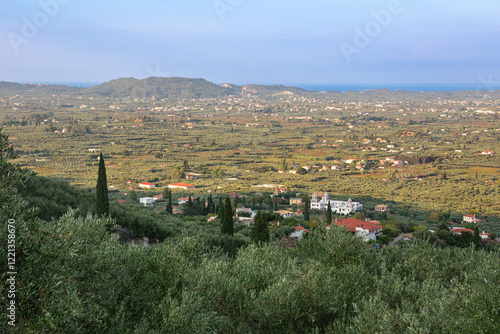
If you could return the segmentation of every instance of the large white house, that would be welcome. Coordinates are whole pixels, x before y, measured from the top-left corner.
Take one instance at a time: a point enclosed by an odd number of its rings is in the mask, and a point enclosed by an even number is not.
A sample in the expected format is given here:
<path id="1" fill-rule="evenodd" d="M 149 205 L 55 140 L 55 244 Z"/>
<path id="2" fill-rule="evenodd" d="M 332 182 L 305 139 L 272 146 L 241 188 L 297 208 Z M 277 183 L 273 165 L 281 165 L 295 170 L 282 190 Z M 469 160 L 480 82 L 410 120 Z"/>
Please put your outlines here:
<path id="1" fill-rule="evenodd" d="M 156 200 L 152 197 L 142 197 L 144 198 L 140 198 L 140 203 L 146 207 L 151 206 L 154 204 Z"/>
<path id="2" fill-rule="evenodd" d="M 330 200 L 327 192 L 325 192 L 322 198 L 319 200 L 317 194 L 313 194 L 312 196 L 310 208 L 320 210 L 326 210 L 329 202 L 331 207 L 332 212 L 335 212 L 341 214 L 349 214 L 361 211 L 364 207 L 358 202 L 354 202 L 350 199 L 347 201 L 336 201 Z"/>
<path id="3" fill-rule="evenodd" d="M 326 191 L 321 199 L 318 199 L 318 197 L 316 193 L 312 195 L 310 208 L 312 209 L 323 210 L 327 209 L 328 205 L 329 200 L 330 202 L 329 196 L 327 192 Z"/>
<path id="4" fill-rule="evenodd" d="M 354 202 L 350 199 L 347 200 L 349 201 L 330 201 L 331 205 L 332 212 L 335 212 L 341 214 L 349 214 L 362 211 L 363 207 L 363 205 L 358 202 Z"/>

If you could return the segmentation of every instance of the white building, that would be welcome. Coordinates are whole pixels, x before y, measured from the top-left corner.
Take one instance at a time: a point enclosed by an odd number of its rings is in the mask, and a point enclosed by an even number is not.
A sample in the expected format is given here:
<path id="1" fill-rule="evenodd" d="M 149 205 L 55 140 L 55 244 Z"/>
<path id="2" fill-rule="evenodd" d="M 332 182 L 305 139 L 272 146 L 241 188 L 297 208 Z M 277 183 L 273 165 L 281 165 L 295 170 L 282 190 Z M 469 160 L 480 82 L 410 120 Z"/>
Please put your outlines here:
<path id="1" fill-rule="evenodd" d="M 141 188 L 146 188 L 150 189 L 155 188 L 155 184 L 151 183 L 145 182 L 144 183 L 140 183 L 139 186 Z"/>
<path id="2" fill-rule="evenodd" d="M 295 228 L 295 232 L 293 232 L 290 236 L 290 237 L 300 239 L 298 240 L 302 239 L 303 233 L 308 231 L 301 226 L 296 226 Z"/>
<path id="3" fill-rule="evenodd" d="M 146 207 L 153 206 L 154 202 L 155 204 L 155 199 L 152 197 L 143 197 L 145 198 L 140 198 L 140 203 Z"/>
<path id="4" fill-rule="evenodd" d="M 347 200 L 349 201 L 330 201 L 332 212 L 335 212 L 341 214 L 349 214 L 362 211 L 363 207 L 359 202 L 354 202 L 350 199 Z"/>
<path id="5" fill-rule="evenodd" d="M 336 201 L 330 200 L 327 192 L 326 191 L 320 201 L 317 195 L 313 194 L 310 207 L 311 209 L 322 210 L 326 210 L 329 202 L 331 207 L 332 212 L 335 212 L 341 214 L 350 214 L 356 212 L 360 212 L 363 208 L 362 204 L 358 202 L 354 202 L 350 199 L 347 201 Z"/>
<path id="6" fill-rule="evenodd" d="M 310 208 L 312 209 L 321 210 L 326 210 L 328 206 L 328 202 L 330 201 L 329 196 L 327 192 L 325 192 L 322 198 L 319 200 L 317 195 L 316 193 L 312 195 Z"/>

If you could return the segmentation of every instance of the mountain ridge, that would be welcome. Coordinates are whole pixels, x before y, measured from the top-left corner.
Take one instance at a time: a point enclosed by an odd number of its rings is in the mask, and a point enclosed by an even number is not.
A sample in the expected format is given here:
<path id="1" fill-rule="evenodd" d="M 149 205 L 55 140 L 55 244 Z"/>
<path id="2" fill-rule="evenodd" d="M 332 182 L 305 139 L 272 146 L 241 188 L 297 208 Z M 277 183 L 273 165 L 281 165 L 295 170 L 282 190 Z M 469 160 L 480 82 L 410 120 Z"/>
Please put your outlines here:
<path id="1" fill-rule="evenodd" d="M 500 90 L 491 92 L 486 90 L 466 91 L 418 92 L 403 90 L 376 89 L 370 90 L 341 92 L 332 90 L 326 91 L 309 90 L 297 87 L 278 84 L 272 85 L 246 84 L 241 86 L 229 83 L 217 84 L 202 78 L 164 77 L 151 77 L 140 79 L 130 78 L 117 78 L 89 88 L 85 88 L 54 84 L 42 84 L 30 83 L 24 84 L 0 81 L 0 96 L 22 95 L 27 96 L 37 96 L 49 94 L 89 98 L 103 98 L 150 99 L 154 100 L 171 99 L 203 99 L 233 97 L 312 96 L 323 96 L 340 97 L 349 99 L 392 98 L 408 99 L 417 97 L 422 98 L 477 98 L 481 95 L 491 98 L 500 98 Z"/>

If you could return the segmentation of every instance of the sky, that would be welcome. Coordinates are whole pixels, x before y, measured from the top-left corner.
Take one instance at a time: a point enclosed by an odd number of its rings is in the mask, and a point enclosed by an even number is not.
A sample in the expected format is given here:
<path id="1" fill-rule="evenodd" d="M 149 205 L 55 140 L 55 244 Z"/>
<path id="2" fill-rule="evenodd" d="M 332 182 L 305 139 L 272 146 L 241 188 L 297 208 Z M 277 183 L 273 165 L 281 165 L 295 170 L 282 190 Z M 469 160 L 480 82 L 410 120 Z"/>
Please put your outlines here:
<path id="1" fill-rule="evenodd" d="M 311 83 L 477 83 L 500 80 L 500 0 L 363 0 L 349 1 L 329 0 L 289 1 L 277 0 L 98 0 L 5 0 L 0 3 L 0 81 L 25 82 L 80 82 L 99 83 L 123 77 L 175 76 L 201 78 L 218 83 L 228 82 L 237 84 L 258 83 L 264 84 Z"/>

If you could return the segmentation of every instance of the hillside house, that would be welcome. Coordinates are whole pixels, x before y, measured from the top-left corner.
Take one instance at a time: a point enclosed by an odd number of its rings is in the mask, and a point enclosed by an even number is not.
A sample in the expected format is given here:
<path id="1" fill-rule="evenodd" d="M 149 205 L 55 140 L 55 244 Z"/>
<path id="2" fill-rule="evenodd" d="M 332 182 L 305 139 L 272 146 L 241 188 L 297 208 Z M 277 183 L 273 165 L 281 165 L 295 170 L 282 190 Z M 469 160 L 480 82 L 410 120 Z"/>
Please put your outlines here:
<path id="1" fill-rule="evenodd" d="M 466 228 L 452 228 L 451 231 L 452 232 L 456 234 L 460 235 L 464 232 L 468 232 L 472 234 L 473 235 L 475 234 L 474 230 Z"/>
<path id="2" fill-rule="evenodd" d="M 487 233 L 484 231 L 480 233 L 481 240 L 482 239 L 488 239 L 489 237 L 489 233 Z"/>
<path id="3" fill-rule="evenodd" d="M 279 186 L 275 188 L 275 192 L 274 193 L 276 196 L 280 194 L 287 193 L 287 188 L 282 186 Z"/>
<path id="4" fill-rule="evenodd" d="M 140 183 L 139 186 L 141 188 L 151 189 L 156 187 L 155 184 L 146 182 L 142 183 Z"/>
<path id="5" fill-rule="evenodd" d="M 376 240 L 377 236 L 381 235 L 383 230 L 383 226 L 381 226 L 379 222 L 375 221 L 365 221 L 357 219 L 351 218 L 345 218 L 347 219 L 342 219 L 335 222 L 334 224 L 345 228 L 354 234 L 362 237 L 364 241 Z M 331 227 L 331 225 L 328 226 Z"/>
<path id="6" fill-rule="evenodd" d="M 375 211 L 382 212 L 388 212 L 390 211 L 388 206 L 381 204 L 383 205 L 378 205 L 375 207 Z"/>
<path id="7" fill-rule="evenodd" d="M 183 183 L 172 183 L 174 184 L 169 184 L 167 187 L 171 189 L 186 189 L 184 190 L 194 189 L 197 187 L 194 185 Z"/>
<path id="8" fill-rule="evenodd" d="M 300 226 L 295 226 L 295 232 L 293 232 L 290 236 L 290 237 L 300 239 L 298 240 L 302 239 L 303 233 L 307 231 L 304 227 Z"/>
<path id="9" fill-rule="evenodd" d="M 303 203 L 302 198 L 291 198 L 290 201 L 290 205 L 301 205 Z"/>
<path id="10" fill-rule="evenodd" d="M 146 207 L 154 206 L 152 205 L 155 203 L 155 199 L 152 197 L 142 197 L 144 198 L 140 198 L 140 203 Z"/>
<path id="11" fill-rule="evenodd" d="M 473 223 L 475 224 L 480 223 L 485 221 L 483 220 L 477 219 L 475 215 L 470 214 L 468 215 L 464 215 L 463 218 L 463 223 Z"/>
<path id="12" fill-rule="evenodd" d="M 286 210 L 280 210 L 278 211 L 274 211 L 274 213 L 278 213 L 279 214 L 284 218 L 289 218 L 293 216 L 294 214 L 293 212 Z"/>

